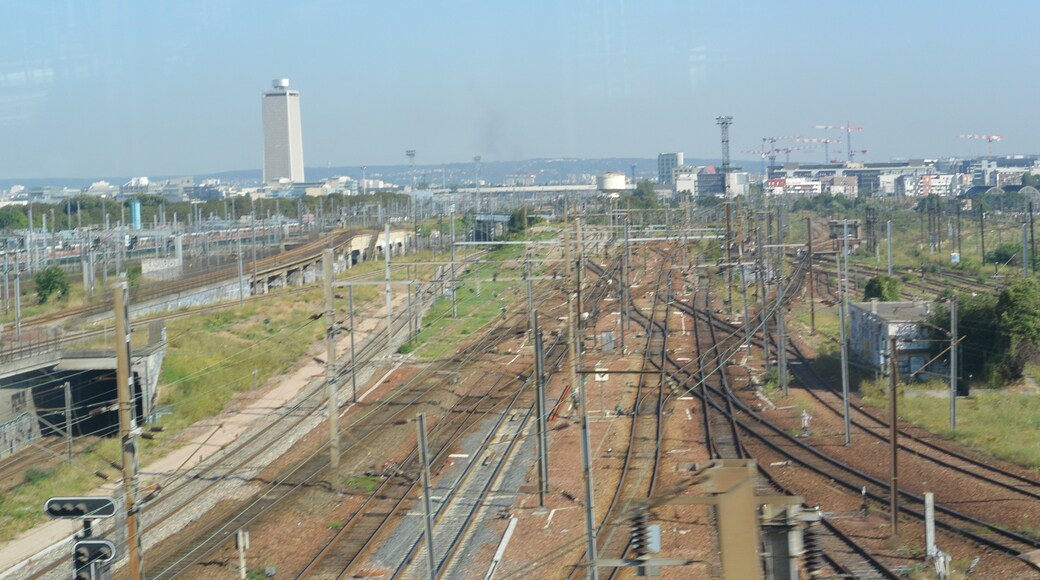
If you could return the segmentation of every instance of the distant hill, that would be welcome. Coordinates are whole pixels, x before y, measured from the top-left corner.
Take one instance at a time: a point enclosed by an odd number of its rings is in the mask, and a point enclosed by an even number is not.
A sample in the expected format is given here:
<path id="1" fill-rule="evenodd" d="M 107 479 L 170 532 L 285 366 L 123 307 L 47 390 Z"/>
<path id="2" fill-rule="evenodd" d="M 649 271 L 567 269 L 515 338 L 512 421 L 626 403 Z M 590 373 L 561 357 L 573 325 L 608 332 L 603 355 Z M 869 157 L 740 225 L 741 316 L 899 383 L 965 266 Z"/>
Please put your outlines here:
<path id="1" fill-rule="evenodd" d="M 480 179 L 495 184 L 505 183 L 513 175 L 535 175 L 535 184 L 581 180 L 581 176 L 591 176 L 609 171 L 615 171 L 630 174 L 634 165 L 637 180 L 655 178 L 657 174 L 657 158 L 544 158 L 518 161 L 490 161 L 480 163 Z M 475 174 L 475 164 L 471 162 L 434 165 L 415 165 L 416 182 L 438 185 L 445 181 L 450 185 L 471 183 Z M 0 178 L 0 189 L 8 189 L 15 184 L 30 187 L 51 186 L 58 187 L 83 188 L 94 182 L 103 180 L 116 185 L 128 182 L 131 176 L 99 176 L 94 177 L 26 178 Z M 369 165 L 365 177 L 405 185 L 411 182 L 411 173 L 408 164 L 391 165 Z M 214 179 L 246 185 L 259 183 L 262 177 L 260 169 L 243 169 L 193 175 L 196 180 Z M 359 180 L 362 172 L 359 166 L 335 166 L 331 167 L 307 167 L 306 172 L 307 181 L 316 181 L 335 176 L 349 176 Z M 688 165 L 719 165 L 721 160 L 686 158 Z M 753 171 L 758 167 L 759 161 L 735 161 L 734 165 Z M 185 176 L 179 175 L 149 175 L 155 181 Z"/>

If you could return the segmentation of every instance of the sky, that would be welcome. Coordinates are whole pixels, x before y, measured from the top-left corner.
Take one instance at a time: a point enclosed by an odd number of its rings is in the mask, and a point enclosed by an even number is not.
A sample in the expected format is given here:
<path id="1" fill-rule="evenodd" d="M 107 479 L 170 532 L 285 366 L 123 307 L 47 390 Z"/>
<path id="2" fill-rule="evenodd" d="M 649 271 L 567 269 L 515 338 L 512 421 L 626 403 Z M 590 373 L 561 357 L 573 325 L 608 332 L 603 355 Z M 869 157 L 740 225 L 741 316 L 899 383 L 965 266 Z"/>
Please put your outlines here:
<path id="1" fill-rule="evenodd" d="M 123 175 L 184 175 L 259 168 L 262 161 L 261 93 L 282 76 L 300 91 L 306 166 L 405 164 L 405 149 L 416 149 L 418 165 L 469 161 L 475 154 L 490 162 L 559 157 L 646 157 L 677 150 L 699 159 L 719 157 L 718 115 L 732 115 L 731 149 L 734 159 L 750 159 L 764 136 L 844 137 L 843 132 L 814 129 L 813 124 L 854 124 L 853 149 L 865 160 L 986 154 L 987 142 L 958 139 L 959 134 L 1000 134 L 1005 140 L 993 145 L 994 154 L 1040 153 L 1035 27 L 1040 20 L 1040 2 L 915 1 L 567 0 L 482 1 L 190 0 L 145 3 L 138 0 L 6 0 L 0 3 L 0 178 Z M 791 160 L 822 161 L 823 151 L 795 151 Z"/>

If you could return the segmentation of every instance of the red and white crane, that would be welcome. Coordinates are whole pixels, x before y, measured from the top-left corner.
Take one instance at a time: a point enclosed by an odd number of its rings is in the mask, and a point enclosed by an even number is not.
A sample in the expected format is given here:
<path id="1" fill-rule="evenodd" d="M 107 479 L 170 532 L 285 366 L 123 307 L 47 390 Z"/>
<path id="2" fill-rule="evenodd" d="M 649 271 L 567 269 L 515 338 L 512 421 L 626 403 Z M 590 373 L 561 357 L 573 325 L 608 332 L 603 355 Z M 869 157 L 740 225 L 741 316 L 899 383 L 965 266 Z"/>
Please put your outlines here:
<path id="1" fill-rule="evenodd" d="M 830 150 L 829 149 L 830 144 L 835 143 L 839 143 L 840 139 L 822 138 L 818 138 L 798 137 L 795 141 L 802 143 L 812 143 L 816 144 L 821 143 L 824 145 L 824 152 L 825 156 L 824 163 L 829 163 L 832 161 L 829 154 Z"/>
<path id="2" fill-rule="evenodd" d="M 845 131 L 846 137 L 846 151 L 849 151 L 847 160 L 852 161 L 851 132 L 854 131 L 860 131 L 864 129 L 862 127 L 852 126 L 851 122 L 847 121 L 845 125 L 815 125 L 812 127 L 816 129 L 833 130 L 840 130 Z"/>
<path id="3" fill-rule="evenodd" d="M 994 141 L 1001 141 L 1003 136 L 997 135 L 989 135 L 967 134 L 961 134 L 960 137 L 962 139 L 967 139 L 986 140 L 988 143 L 988 155 L 992 157 L 992 145 Z"/>
<path id="4" fill-rule="evenodd" d="M 743 150 L 742 153 L 753 154 L 759 154 L 763 163 L 762 172 L 765 176 L 766 170 L 764 163 L 768 157 L 770 165 L 774 165 L 778 150 L 775 144 L 780 141 L 792 141 L 800 138 L 796 136 L 781 136 L 779 137 L 765 137 L 761 138 L 761 144 L 758 149 Z"/>

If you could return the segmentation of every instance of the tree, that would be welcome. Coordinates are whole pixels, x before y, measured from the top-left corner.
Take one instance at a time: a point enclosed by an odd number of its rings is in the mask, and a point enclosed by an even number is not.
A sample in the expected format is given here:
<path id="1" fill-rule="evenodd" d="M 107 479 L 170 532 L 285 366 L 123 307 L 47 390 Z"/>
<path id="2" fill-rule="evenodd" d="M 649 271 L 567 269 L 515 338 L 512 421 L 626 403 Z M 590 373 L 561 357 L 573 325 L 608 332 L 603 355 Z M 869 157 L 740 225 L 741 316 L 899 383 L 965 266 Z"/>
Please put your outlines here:
<path id="1" fill-rule="evenodd" d="M 653 183 L 648 180 L 644 180 L 638 184 L 637 188 L 632 194 L 630 198 L 632 207 L 638 209 L 651 209 L 658 206 L 658 202 L 653 187 Z"/>
<path id="2" fill-rule="evenodd" d="M 1015 280 L 1001 292 L 997 300 L 996 309 L 1000 322 L 1002 332 L 1006 335 L 1009 345 L 1013 350 L 1025 343 L 1040 344 L 1040 284 L 1033 278 Z"/>
<path id="3" fill-rule="evenodd" d="M 508 224 L 508 232 L 511 234 L 519 234 L 525 232 L 527 228 L 527 224 L 525 220 L 525 209 L 518 209 L 511 212 Z"/>
<path id="4" fill-rule="evenodd" d="M 11 206 L 0 208 L 0 229 L 25 229 L 28 225 L 28 219 L 22 208 Z"/>
<path id="5" fill-rule="evenodd" d="M 795 201 L 791 208 L 795 211 L 812 211 L 821 215 L 830 215 L 844 213 L 854 208 L 857 204 L 859 200 L 842 195 L 836 195 L 829 193 L 822 193 L 813 197 L 801 198 Z"/>
<path id="6" fill-rule="evenodd" d="M 1011 243 L 1000 245 L 995 249 L 986 253 L 986 261 L 992 263 L 1004 265 L 1019 265 L 1021 257 L 1021 248 L 1020 244 Z"/>
<path id="7" fill-rule="evenodd" d="M 965 383 L 976 382 L 984 383 L 994 377 L 999 376 L 998 372 L 1003 363 L 1007 351 L 996 310 L 997 297 L 987 294 L 963 294 L 958 294 L 958 322 L 959 334 L 963 337 L 958 347 L 961 375 L 965 379 Z M 929 326 L 935 331 L 932 336 L 932 350 L 934 356 L 942 356 L 948 345 L 950 326 L 950 311 L 947 303 L 940 303 L 931 316 Z M 969 377 L 975 380 L 969 382 Z"/>
<path id="8" fill-rule="evenodd" d="M 70 290 L 70 284 L 67 273 L 57 266 L 51 266 L 37 272 L 33 277 L 36 287 L 36 293 L 40 304 L 44 304 L 53 295 L 57 295 L 58 300 L 66 297 Z"/>
<path id="9" fill-rule="evenodd" d="M 1027 364 L 1040 360 L 1040 281 L 1031 278 L 1013 280 L 998 296 L 962 294 L 958 295 L 958 323 L 961 336 L 960 351 L 963 377 L 975 376 L 997 383 L 1021 378 Z M 934 312 L 930 320 L 931 326 L 937 330 L 933 338 L 937 340 L 934 344 L 938 355 L 949 338 L 949 308 L 943 305 Z"/>
<path id="10" fill-rule="evenodd" d="M 887 302 L 892 301 L 898 301 L 900 297 L 901 281 L 899 278 L 881 275 L 871 278 L 866 284 L 864 288 L 864 300 L 868 301 L 875 298 L 881 301 Z"/>

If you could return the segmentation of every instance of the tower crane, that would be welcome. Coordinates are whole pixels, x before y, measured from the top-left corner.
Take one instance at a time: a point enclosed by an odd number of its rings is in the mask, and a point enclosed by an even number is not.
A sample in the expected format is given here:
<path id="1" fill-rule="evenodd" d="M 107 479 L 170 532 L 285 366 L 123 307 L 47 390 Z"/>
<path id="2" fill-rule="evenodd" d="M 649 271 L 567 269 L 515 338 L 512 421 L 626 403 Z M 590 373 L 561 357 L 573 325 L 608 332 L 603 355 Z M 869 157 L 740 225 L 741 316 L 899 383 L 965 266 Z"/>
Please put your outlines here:
<path id="1" fill-rule="evenodd" d="M 860 131 L 864 129 L 861 127 L 852 126 L 850 121 L 847 121 L 845 125 L 814 125 L 814 129 L 837 130 L 845 131 L 846 137 L 846 149 L 849 153 L 848 160 L 852 161 L 851 134 L 852 131 Z"/>
<path id="2" fill-rule="evenodd" d="M 802 143 L 822 143 L 824 146 L 824 152 L 825 154 L 824 163 L 830 163 L 831 159 L 829 153 L 829 147 L 831 143 L 839 143 L 841 140 L 828 138 L 817 138 L 797 137 L 795 141 Z"/>
<path id="3" fill-rule="evenodd" d="M 777 137 L 762 137 L 760 145 L 758 149 L 743 150 L 742 152 L 748 154 L 758 154 L 764 165 L 767 158 L 768 158 L 770 167 L 775 164 L 778 148 L 777 150 L 776 143 L 782 141 L 791 141 L 799 138 L 796 136 L 781 136 Z M 763 165 L 762 170 L 764 176 L 766 173 L 766 167 Z"/>
<path id="4" fill-rule="evenodd" d="M 787 147 L 776 149 L 785 154 L 785 163 L 790 163 L 790 153 L 797 151 L 814 151 L 818 150 L 814 147 L 797 147 Z"/>
<path id="5" fill-rule="evenodd" d="M 969 139 L 986 140 L 988 143 L 988 155 L 992 157 L 992 143 L 995 141 L 1001 141 L 1003 136 L 997 135 L 988 135 L 966 134 L 961 134 L 960 137 L 962 139 Z"/>

